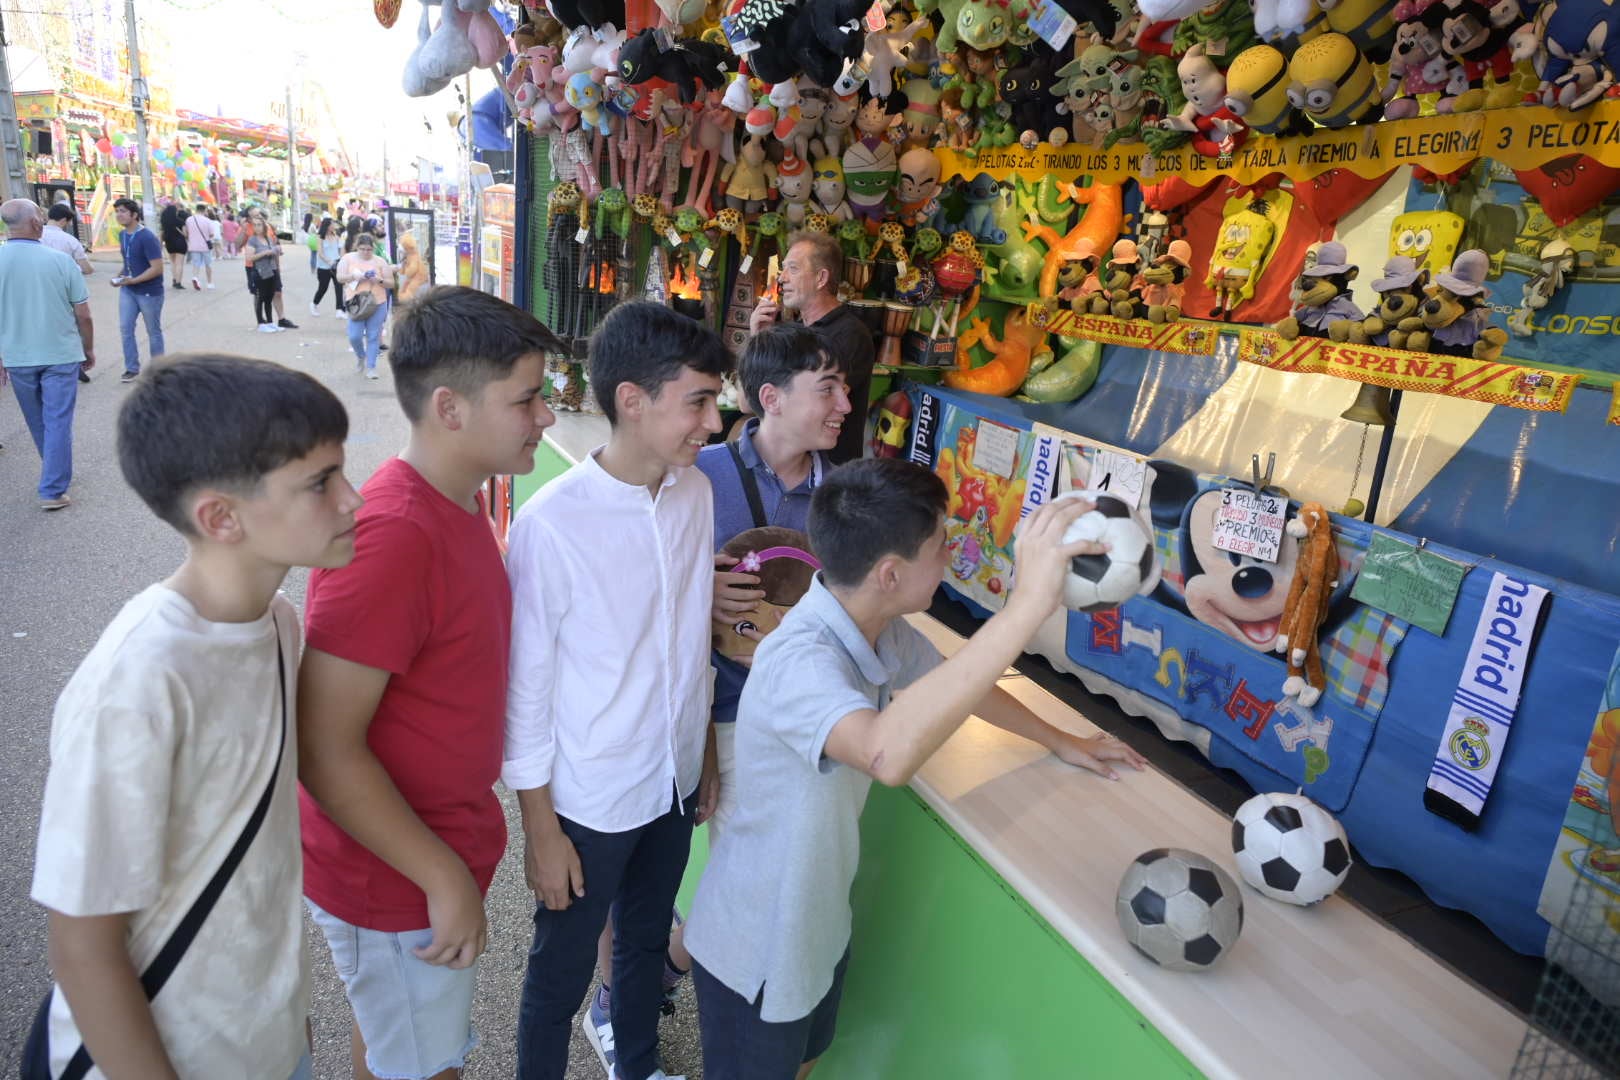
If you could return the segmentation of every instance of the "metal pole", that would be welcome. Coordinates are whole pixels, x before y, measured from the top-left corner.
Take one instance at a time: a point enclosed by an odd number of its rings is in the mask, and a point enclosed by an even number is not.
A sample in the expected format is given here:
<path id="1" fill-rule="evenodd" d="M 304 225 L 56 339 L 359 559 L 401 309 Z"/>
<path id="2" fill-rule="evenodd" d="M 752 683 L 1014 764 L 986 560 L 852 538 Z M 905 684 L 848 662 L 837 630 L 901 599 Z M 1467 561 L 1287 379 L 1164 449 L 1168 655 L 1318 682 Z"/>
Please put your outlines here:
<path id="1" fill-rule="evenodd" d="M 137 33 L 137 23 L 134 0 L 126 0 L 127 47 L 131 76 L 131 106 L 136 120 L 137 150 L 143 189 L 142 203 L 145 219 L 155 220 L 156 196 L 152 175 L 148 130 L 146 122 L 146 108 L 149 97 L 147 85 L 142 73 Z"/>
<path id="2" fill-rule="evenodd" d="M 0 14 L 0 167 L 0 200 L 25 197 L 27 190 L 23 155 L 20 140 L 20 128 L 15 109 L 15 103 L 6 56 L 7 41 L 4 28 L 3 14 Z"/>
<path id="3" fill-rule="evenodd" d="M 286 92 L 286 122 L 288 145 L 290 208 L 289 231 L 296 231 L 301 221 L 298 209 L 297 147 L 293 111 L 291 87 L 289 82 Z"/>
<path id="4" fill-rule="evenodd" d="M 1389 406 L 1390 420 L 1383 428 L 1370 485 L 1370 489 L 1363 520 L 1371 524 L 1376 524 L 1375 517 L 1379 505 L 1380 495 L 1391 451 L 1403 392 L 1395 389 L 1391 395 Z"/>

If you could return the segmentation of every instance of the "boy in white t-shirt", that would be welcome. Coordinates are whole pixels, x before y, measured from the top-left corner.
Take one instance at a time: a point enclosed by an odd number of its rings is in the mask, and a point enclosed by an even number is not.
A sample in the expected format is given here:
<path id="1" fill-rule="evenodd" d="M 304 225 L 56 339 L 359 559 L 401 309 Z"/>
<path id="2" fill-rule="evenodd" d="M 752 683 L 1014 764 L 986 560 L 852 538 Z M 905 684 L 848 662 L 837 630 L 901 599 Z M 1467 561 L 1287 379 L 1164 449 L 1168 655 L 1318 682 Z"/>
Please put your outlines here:
<path id="1" fill-rule="evenodd" d="M 118 419 L 118 453 L 124 477 L 149 507 L 184 537 L 188 555 L 173 576 L 133 597 L 109 625 L 57 700 L 32 893 L 49 911 L 49 960 L 57 981 L 46 1021 L 36 1021 L 23 1074 L 103 1076 L 93 1061 L 116 1063 L 124 1077 L 308 1077 L 311 1073 L 306 1027 L 308 989 L 302 920 L 293 675 L 298 669 L 299 619 L 278 589 L 291 566 L 340 567 L 353 558 L 354 516 L 362 501 L 342 474 L 348 420 L 341 402 L 311 377 L 262 361 L 196 353 L 166 357 L 139 378 Z M 251 837 L 192 939 L 155 992 L 149 984 L 186 933 L 178 929 L 246 836 Z"/>

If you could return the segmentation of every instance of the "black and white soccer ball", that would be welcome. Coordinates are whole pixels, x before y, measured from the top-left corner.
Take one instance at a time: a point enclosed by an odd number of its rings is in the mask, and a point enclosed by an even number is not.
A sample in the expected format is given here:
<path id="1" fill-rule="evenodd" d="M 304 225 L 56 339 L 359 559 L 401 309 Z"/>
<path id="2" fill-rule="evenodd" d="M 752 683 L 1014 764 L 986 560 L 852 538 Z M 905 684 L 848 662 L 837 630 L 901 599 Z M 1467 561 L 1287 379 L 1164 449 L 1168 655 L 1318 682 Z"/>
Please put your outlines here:
<path id="1" fill-rule="evenodd" d="M 1148 590 L 1156 581 L 1156 552 L 1151 527 L 1145 524 L 1124 501 L 1113 495 L 1089 492 L 1066 492 L 1057 499 L 1086 498 L 1095 502 L 1097 508 L 1082 515 L 1069 525 L 1063 538 L 1067 544 L 1080 540 L 1101 541 L 1109 545 L 1109 551 L 1100 555 L 1073 556 L 1065 581 L 1063 601 L 1066 607 L 1079 612 L 1092 612 L 1116 607 L 1132 597 Z"/>
<path id="2" fill-rule="evenodd" d="M 1238 939 L 1243 923 L 1243 901 L 1237 884 L 1225 870 L 1201 854 L 1185 850 L 1161 848 L 1148 851 L 1134 859 L 1124 874 L 1117 893 L 1116 914 L 1128 941 L 1160 966 L 1177 971 L 1203 971 L 1213 965 Z"/>
<path id="3" fill-rule="evenodd" d="M 1347 837 L 1340 823 L 1329 813 L 1302 794 L 1266 793 L 1254 796 L 1239 807 L 1232 825 L 1232 843 L 1239 873 L 1248 884 L 1270 898 L 1302 906 L 1317 904 L 1337 890 L 1347 875 L 1352 863 Z"/>

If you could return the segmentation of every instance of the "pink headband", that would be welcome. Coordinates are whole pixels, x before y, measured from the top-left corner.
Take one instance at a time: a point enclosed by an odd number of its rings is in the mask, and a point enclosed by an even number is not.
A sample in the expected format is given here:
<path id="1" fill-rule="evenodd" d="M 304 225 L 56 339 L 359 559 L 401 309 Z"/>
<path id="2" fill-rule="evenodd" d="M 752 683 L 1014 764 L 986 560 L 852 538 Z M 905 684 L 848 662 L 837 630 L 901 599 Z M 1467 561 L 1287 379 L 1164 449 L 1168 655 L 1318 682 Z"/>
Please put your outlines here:
<path id="1" fill-rule="evenodd" d="M 738 573 L 756 573 L 760 571 L 764 562 L 777 558 L 791 558 L 806 564 L 818 571 L 823 568 L 818 560 L 811 554 L 795 547 L 779 546 L 766 549 L 760 552 L 749 552 L 735 568 Z"/>

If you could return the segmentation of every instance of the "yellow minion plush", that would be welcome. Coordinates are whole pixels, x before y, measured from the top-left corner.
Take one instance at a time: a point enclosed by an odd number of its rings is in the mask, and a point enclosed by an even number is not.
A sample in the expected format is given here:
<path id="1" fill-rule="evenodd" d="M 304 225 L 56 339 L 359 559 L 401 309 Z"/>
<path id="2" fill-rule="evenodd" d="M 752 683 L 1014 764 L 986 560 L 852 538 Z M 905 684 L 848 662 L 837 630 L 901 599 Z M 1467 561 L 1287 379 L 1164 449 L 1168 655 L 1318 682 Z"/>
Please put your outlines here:
<path id="1" fill-rule="evenodd" d="M 1327 33 L 1302 44 L 1289 64 L 1290 84 L 1286 92 L 1289 102 L 1317 124 L 1329 128 L 1340 128 L 1354 123 L 1376 121 L 1381 111 L 1378 87 L 1372 66 L 1350 38 L 1338 33 Z"/>
<path id="2" fill-rule="evenodd" d="M 1412 258 L 1415 270 L 1427 269 L 1432 276 L 1447 270 L 1458 251 L 1465 223 L 1461 216 L 1449 211 L 1435 210 L 1402 213 L 1391 222 L 1389 255 Z"/>
<path id="3" fill-rule="evenodd" d="M 1288 98 L 1289 64 L 1282 51 L 1270 45 L 1258 44 L 1238 54 L 1227 70 L 1225 106 L 1250 128 L 1264 134 L 1292 134 L 1309 126 L 1302 121 Z"/>
<path id="4" fill-rule="evenodd" d="M 1398 21 L 1395 15 L 1398 0 L 1318 0 L 1319 6 L 1324 10 L 1329 29 L 1348 38 L 1360 54 L 1374 64 L 1383 64 L 1388 62 L 1394 42 Z"/>

